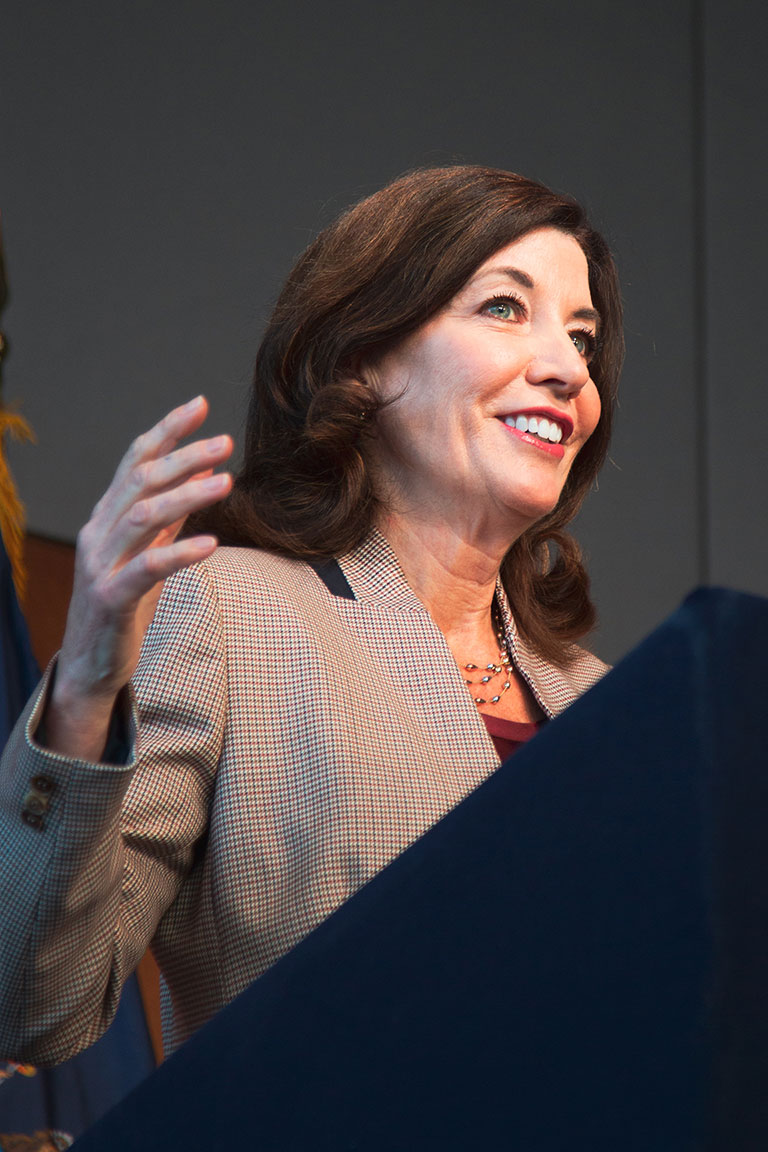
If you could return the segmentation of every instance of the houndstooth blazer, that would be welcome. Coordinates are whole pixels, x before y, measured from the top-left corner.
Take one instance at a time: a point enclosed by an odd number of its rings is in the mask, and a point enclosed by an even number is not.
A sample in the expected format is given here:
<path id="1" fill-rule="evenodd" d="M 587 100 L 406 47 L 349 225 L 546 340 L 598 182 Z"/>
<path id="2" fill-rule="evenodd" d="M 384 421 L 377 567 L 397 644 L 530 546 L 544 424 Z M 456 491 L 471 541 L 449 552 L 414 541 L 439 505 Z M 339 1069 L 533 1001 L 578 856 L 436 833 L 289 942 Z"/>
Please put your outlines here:
<path id="1" fill-rule="evenodd" d="M 164 1027 L 168 1049 L 174 1048 L 496 769 L 499 760 L 442 635 L 410 588 L 385 540 L 376 532 L 358 549 L 336 562 L 314 566 L 254 550 L 221 548 L 210 559 L 167 580 L 124 711 L 126 764 L 95 764 L 62 758 L 34 742 L 52 675 L 50 668 L 8 744 L 0 778 L 0 838 L 7 862 L 0 877 L 0 1055 L 42 1063 L 64 1060 L 99 1036 L 116 1010 L 121 985 L 151 941 L 165 981 Z M 521 642 L 500 590 L 503 619 L 514 661 L 546 714 L 553 717 L 602 675 L 606 666 L 581 649 L 567 673 L 547 664 Z"/>

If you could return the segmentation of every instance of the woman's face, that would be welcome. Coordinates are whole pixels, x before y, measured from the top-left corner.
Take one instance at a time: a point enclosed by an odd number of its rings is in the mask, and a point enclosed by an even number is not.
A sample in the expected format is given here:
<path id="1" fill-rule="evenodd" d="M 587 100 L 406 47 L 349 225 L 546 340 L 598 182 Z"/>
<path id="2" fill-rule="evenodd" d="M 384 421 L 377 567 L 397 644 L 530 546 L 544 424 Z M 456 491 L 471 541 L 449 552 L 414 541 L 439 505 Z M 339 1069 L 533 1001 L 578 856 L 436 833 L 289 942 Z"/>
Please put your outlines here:
<path id="1" fill-rule="evenodd" d="M 527 234 L 484 262 L 448 306 L 375 364 L 372 376 L 383 396 L 396 398 L 379 414 L 371 461 L 390 514 L 443 520 L 454 529 L 476 534 L 495 530 L 511 540 L 555 507 L 576 455 L 599 422 L 600 400 L 589 370 L 599 319 L 591 301 L 586 257 L 575 238 L 549 226 Z"/>

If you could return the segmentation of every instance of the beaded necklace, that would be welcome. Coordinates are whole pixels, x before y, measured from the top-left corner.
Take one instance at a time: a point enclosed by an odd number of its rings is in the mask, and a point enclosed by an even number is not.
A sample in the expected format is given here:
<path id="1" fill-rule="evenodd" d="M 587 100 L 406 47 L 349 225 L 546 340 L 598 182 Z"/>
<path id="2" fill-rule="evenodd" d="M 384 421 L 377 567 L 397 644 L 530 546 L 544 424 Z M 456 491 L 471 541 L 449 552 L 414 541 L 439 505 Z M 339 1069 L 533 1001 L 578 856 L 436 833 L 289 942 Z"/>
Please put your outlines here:
<path id="1" fill-rule="evenodd" d="M 483 674 L 477 679 L 464 678 L 465 684 L 469 687 L 488 684 L 499 676 L 506 677 L 498 692 L 489 698 L 472 695 L 474 702 L 479 706 L 487 703 L 495 705 L 499 702 L 504 693 L 510 689 L 511 685 L 510 671 L 512 666 L 504 635 L 503 626 L 498 619 L 498 612 L 494 611 L 497 627 L 496 636 L 499 647 L 499 655 L 498 662 L 491 662 L 482 667 Z M 471 662 L 463 665 L 463 671 L 470 672 L 481 671 L 481 666 Z"/>

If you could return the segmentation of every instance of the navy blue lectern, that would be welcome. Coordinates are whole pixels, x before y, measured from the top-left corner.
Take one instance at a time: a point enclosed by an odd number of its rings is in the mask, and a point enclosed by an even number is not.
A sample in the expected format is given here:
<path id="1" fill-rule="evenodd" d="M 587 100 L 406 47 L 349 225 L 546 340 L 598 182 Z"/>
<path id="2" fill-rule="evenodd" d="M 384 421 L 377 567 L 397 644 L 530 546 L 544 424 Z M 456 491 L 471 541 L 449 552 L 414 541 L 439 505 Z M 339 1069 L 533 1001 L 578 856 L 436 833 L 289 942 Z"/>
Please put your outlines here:
<path id="1" fill-rule="evenodd" d="M 767 689 L 768 601 L 734 593 L 700 591 L 614 671 L 217 1017 L 75 1145 L 77 1152 L 166 1152 L 170 1149 L 327 1150 L 514 1150 L 518 1152 L 747 1152 L 768 1149 L 768 779 L 762 723 Z"/>

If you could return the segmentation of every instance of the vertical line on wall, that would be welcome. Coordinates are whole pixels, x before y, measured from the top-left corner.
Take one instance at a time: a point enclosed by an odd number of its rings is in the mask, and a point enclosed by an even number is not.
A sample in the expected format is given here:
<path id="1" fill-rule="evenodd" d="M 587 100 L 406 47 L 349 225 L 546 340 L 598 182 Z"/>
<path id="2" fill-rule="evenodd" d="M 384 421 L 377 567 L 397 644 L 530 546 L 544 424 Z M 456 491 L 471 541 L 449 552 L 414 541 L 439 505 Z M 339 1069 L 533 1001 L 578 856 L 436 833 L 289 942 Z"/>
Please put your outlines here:
<path id="1" fill-rule="evenodd" d="M 707 332 L 708 279 L 707 240 L 707 125 L 706 84 L 706 43 L 705 0 L 691 0 L 691 21 L 692 206 L 693 260 L 693 321 L 694 343 L 692 360 L 694 368 L 695 449 L 697 536 L 697 566 L 699 583 L 708 584 L 710 580 L 710 496 L 709 451 L 710 409 Z"/>

